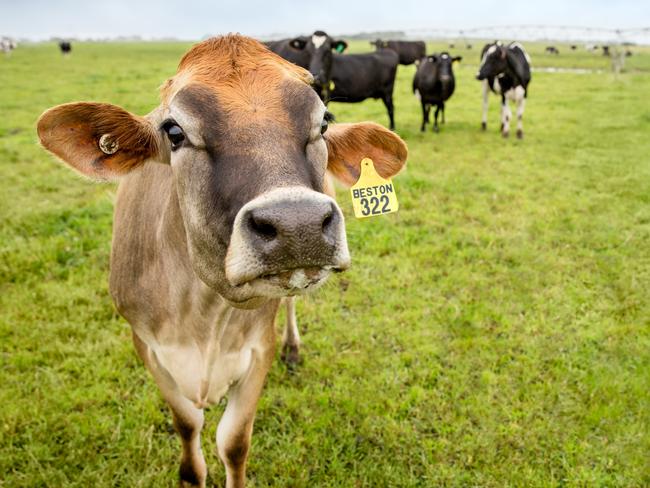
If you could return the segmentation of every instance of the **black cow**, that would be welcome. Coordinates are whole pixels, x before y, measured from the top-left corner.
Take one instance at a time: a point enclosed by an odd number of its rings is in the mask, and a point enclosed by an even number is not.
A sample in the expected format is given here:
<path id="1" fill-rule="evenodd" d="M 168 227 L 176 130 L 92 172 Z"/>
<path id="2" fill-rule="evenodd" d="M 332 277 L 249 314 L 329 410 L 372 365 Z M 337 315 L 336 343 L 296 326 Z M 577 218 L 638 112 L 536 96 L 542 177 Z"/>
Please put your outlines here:
<path id="1" fill-rule="evenodd" d="M 570 46 L 570 49 L 575 51 L 576 49 L 577 51 L 577 45 L 574 44 Z"/>
<path id="2" fill-rule="evenodd" d="M 331 88 L 331 71 L 333 51 L 341 53 L 347 48 L 347 44 L 344 40 L 334 39 L 322 31 L 315 31 L 310 37 L 302 36 L 290 39 L 266 42 L 266 46 L 272 51 L 285 59 L 310 71 L 314 78 L 314 88 L 323 100 L 327 100 L 330 96 Z"/>
<path id="3" fill-rule="evenodd" d="M 360 102 L 368 98 L 381 99 L 387 108 L 390 122 L 390 129 L 394 131 L 394 110 L 392 97 L 399 57 L 397 53 L 391 49 L 381 49 L 373 53 L 341 55 L 335 53 L 332 61 L 331 79 L 333 86 L 330 101 L 353 103 Z"/>
<path id="4" fill-rule="evenodd" d="M 377 50 L 386 49 L 390 49 L 396 52 L 399 57 L 399 64 L 408 65 L 412 64 L 426 55 L 426 44 L 422 41 L 404 41 L 390 40 L 386 41 L 378 39 L 369 43 L 374 46 L 375 46 Z"/>
<path id="5" fill-rule="evenodd" d="M 60 41 L 59 43 L 59 47 L 63 55 L 67 55 L 71 52 L 72 48 L 71 43 L 68 41 Z"/>
<path id="6" fill-rule="evenodd" d="M 422 59 L 419 64 L 413 80 L 413 91 L 419 99 L 422 106 L 423 118 L 421 127 L 421 131 L 425 131 L 425 127 L 429 120 L 429 113 L 432 105 L 436 105 L 433 130 L 438 133 L 438 114 L 442 110 L 442 123 L 445 124 L 445 102 L 450 98 L 454 91 L 455 87 L 455 78 L 453 72 L 452 65 L 454 61 L 459 61 L 463 58 L 459 56 L 452 57 L 446 52 L 430 55 Z"/>
<path id="7" fill-rule="evenodd" d="M 547 46 L 545 49 L 546 52 L 550 54 L 560 55 L 559 54 L 559 50 L 554 46 Z"/>
<path id="8" fill-rule="evenodd" d="M 602 45 L 603 56 L 610 56 L 610 47 L 608 45 L 604 45 L 603 47 Z"/>
<path id="9" fill-rule="evenodd" d="M 512 115 L 508 105 L 508 100 L 514 100 L 517 104 L 517 138 L 523 138 L 523 125 L 522 121 L 525 103 L 531 78 L 530 59 L 521 44 L 514 42 L 506 46 L 498 42 L 484 45 L 481 56 L 481 63 L 477 79 L 483 81 L 483 110 L 482 127 L 484 131 L 487 127 L 488 94 L 489 90 L 501 95 L 502 101 L 502 109 L 501 113 L 502 123 L 501 129 L 503 137 L 508 137 L 510 121 Z"/>

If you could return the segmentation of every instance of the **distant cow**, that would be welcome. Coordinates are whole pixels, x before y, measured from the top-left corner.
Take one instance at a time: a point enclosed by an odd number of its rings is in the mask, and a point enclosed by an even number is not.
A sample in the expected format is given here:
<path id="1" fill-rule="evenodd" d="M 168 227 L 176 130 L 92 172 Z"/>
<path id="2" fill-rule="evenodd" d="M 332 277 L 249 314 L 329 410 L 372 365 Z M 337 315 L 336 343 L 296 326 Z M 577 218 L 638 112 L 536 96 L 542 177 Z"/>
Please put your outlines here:
<path id="1" fill-rule="evenodd" d="M 450 98 L 454 91 L 455 87 L 455 79 L 452 66 L 454 61 L 459 61 L 463 58 L 459 56 L 451 57 L 446 51 L 438 55 L 430 55 L 422 59 L 419 64 L 413 80 L 413 91 L 419 99 L 422 106 L 423 118 L 421 127 L 421 131 L 425 131 L 426 124 L 429 122 L 429 113 L 432 105 L 436 106 L 434 117 L 433 131 L 438 132 L 438 114 L 442 110 L 442 123 L 445 124 L 445 102 Z"/>
<path id="2" fill-rule="evenodd" d="M 576 49 L 577 51 L 577 45 L 573 44 L 575 45 L 571 45 L 570 48 L 570 49 L 575 51 Z"/>
<path id="3" fill-rule="evenodd" d="M 608 45 L 604 45 L 603 47 L 602 45 L 603 56 L 605 56 L 609 57 L 611 53 L 610 52 L 610 48 Z"/>
<path id="4" fill-rule="evenodd" d="M 335 54 L 333 58 L 331 79 L 333 84 L 333 90 L 331 94 L 331 101 L 351 103 L 360 102 L 368 98 L 381 99 L 386 107 L 389 116 L 390 130 L 394 129 L 394 120 L 393 91 L 399 58 L 397 53 L 391 49 L 380 49 L 373 53 L 341 55 Z"/>
<path id="5" fill-rule="evenodd" d="M 69 55 L 72 49 L 71 42 L 67 41 L 61 41 L 60 40 L 59 45 L 60 50 L 63 55 Z"/>
<path id="6" fill-rule="evenodd" d="M 517 105 L 517 138 L 523 138 L 523 116 L 528 86 L 531 80 L 530 59 L 521 44 L 514 42 L 506 46 L 498 42 L 485 45 L 482 51 L 480 68 L 476 79 L 483 81 L 483 108 L 482 127 L 484 131 L 487 127 L 488 96 L 490 90 L 501 95 L 502 101 L 501 119 L 502 123 L 502 135 L 507 138 L 509 134 L 510 120 L 512 115 L 508 105 L 508 100 L 514 100 Z"/>
<path id="7" fill-rule="evenodd" d="M 552 54 L 559 55 L 559 50 L 554 46 L 548 46 L 545 48 L 545 52 Z"/>
<path id="8" fill-rule="evenodd" d="M 377 50 L 386 49 L 390 49 L 396 52 L 399 57 L 399 64 L 408 65 L 412 64 L 426 55 L 426 44 L 422 41 L 404 41 L 390 40 L 386 41 L 378 39 L 369 43 L 374 46 L 375 46 Z"/>
<path id="9" fill-rule="evenodd" d="M 275 318 L 282 298 L 315 291 L 334 272 L 348 268 L 350 261 L 342 211 L 335 201 L 323 193 L 326 170 L 350 185 L 359 177 L 361 159 L 370 156 L 382 177 L 391 177 L 403 167 L 408 151 L 402 139 L 374 123 L 328 125 L 326 108 L 310 86 L 311 76 L 304 70 L 273 55 L 258 42 L 236 34 L 196 43 L 182 59 L 176 75 L 161 86 L 161 105 L 143 118 L 112 104 L 83 102 L 60 105 L 45 112 L 38 121 L 38 135 L 43 146 L 80 173 L 97 180 L 120 180 L 115 203 L 109 289 L 119 313 L 131 324 L 134 346 L 170 407 L 182 445 L 179 486 L 206 487 L 207 467 L 200 445 L 205 409 L 227 397 L 227 404 L 216 431 L 217 452 L 225 467 L 227 488 L 243 488 L 256 407 L 275 355 Z"/>
<path id="10" fill-rule="evenodd" d="M 295 38 L 266 42 L 266 46 L 272 51 L 287 60 L 310 71 L 314 79 L 314 88 L 323 100 L 329 100 L 331 89 L 331 69 L 333 52 L 342 53 L 348 46 L 344 40 L 334 39 L 323 31 L 315 31 L 310 37 L 300 36 Z"/>
<path id="11" fill-rule="evenodd" d="M 0 49 L 8 58 L 11 54 L 11 53 L 17 46 L 16 42 L 12 39 L 7 37 L 4 37 L 0 39 Z"/>

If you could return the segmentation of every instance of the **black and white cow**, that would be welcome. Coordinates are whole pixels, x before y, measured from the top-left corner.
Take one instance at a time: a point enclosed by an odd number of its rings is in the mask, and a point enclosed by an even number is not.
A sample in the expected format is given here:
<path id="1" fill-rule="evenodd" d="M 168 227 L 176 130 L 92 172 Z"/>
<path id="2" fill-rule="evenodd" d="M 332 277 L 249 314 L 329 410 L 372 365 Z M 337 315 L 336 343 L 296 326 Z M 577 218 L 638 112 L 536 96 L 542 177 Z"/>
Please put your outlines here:
<path id="1" fill-rule="evenodd" d="M 487 127 L 488 97 L 490 89 L 497 94 L 501 95 L 502 100 L 501 119 L 502 123 L 501 128 L 503 137 L 508 137 L 512 115 L 508 103 L 509 99 L 515 101 L 517 105 L 517 138 L 523 138 L 523 114 L 528 91 L 528 86 L 531 79 L 530 58 L 520 43 L 512 42 L 506 46 L 498 42 L 484 45 L 481 56 L 481 64 L 476 79 L 483 81 L 483 104 L 482 127 L 484 131 Z"/>
<path id="2" fill-rule="evenodd" d="M 386 49 L 390 49 L 396 52 L 399 57 L 399 64 L 406 65 L 412 64 L 426 55 L 426 46 L 424 41 L 404 41 L 390 40 L 386 41 L 378 39 L 369 43 L 374 46 L 375 46 L 377 50 Z"/>
<path id="3" fill-rule="evenodd" d="M 59 43 L 59 47 L 61 52 L 64 56 L 69 55 L 72 49 L 71 42 L 67 41 L 60 41 Z"/>
<path id="4" fill-rule="evenodd" d="M 421 102 L 423 117 L 421 131 L 425 131 L 426 125 L 429 121 L 429 115 L 431 106 L 436 106 L 433 130 L 438 133 L 438 114 L 442 110 L 442 123 L 445 124 L 445 102 L 450 98 L 454 91 L 455 87 L 455 79 L 452 65 L 454 61 L 459 61 L 463 58 L 459 56 L 452 57 L 446 52 L 430 55 L 424 58 L 419 62 L 417 70 L 413 80 L 413 91 Z"/>
<path id="5" fill-rule="evenodd" d="M 12 39 L 8 37 L 4 37 L 0 38 L 0 49 L 8 58 L 11 54 L 11 53 L 17 46 L 16 42 Z"/>
<path id="6" fill-rule="evenodd" d="M 342 53 L 347 47 L 347 43 L 340 39 L 334 39 L 323 31 L 315 31 L 310 37 L 304 36 L 276 41 L 265 42 L 266 46 L 273 52 L 287 60 L 310 71 L 314 79 L 314 87 L 322 100 L 330 99 L 331 85 L 331 72 L 333 52 Z"/>
<path id="7" fill-rule="evenodd" d="M 390 122 L 390 129 L 394 131 L 394 120 L 393 91 L 399 58 L 398 54 L 393 49 L 379 49 L 373 53 L 340 55 L 334 53 L 332 61 L 331 79 L 333 86 L 330 101 L 354 103 L 363 101 L 368 98 L 381 99 L 386 107 Z"/>

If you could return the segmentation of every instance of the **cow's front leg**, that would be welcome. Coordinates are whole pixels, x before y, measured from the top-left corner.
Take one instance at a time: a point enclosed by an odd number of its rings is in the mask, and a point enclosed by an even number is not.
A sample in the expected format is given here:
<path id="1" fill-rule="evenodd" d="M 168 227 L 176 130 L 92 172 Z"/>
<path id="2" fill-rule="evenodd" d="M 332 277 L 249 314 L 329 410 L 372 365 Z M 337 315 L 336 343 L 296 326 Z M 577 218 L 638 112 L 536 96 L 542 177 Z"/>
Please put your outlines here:
<path id="1" fill-rule="evenodd" d="M 523 116 L 525 105 L 525 99 L 522 95 L 517 101 L 517 112 L 516 110 L 517 118 L 517 138 L 522 140 L 523 136 Z"/>
<path id="2" fill-rule="evenodd" d="M 501 112 L 502 118 L 502 136 L 506 139 L 509 135 L 509 130 L 511 114 L 508 104 L 507 98 L 503 95 L 502 102 L 502 108 Z"/>
<path id="3" fill-rule="evenodd" d="M 433 132 L 439 132 L 438 119 L 439 114 L 440 110 L 440 105 L 436 105 L 436 109 L 434 115 Z"/>
<path id="4" fill-rule="evenodd" d="M 193 403 L 183 396 L 167 372 L 162 369 L 152 355 L 148 346 L 133 332 L 133 339 L 136 350 L 155 380 L 164 398 L 172 411 L 174 426 L 181 439 L 182 445 L 182 453 L 179 473 L 181 488 L 198 487 L 204 488 L 207 474 L 207 468 L 201 448 L 200 437 L 204 421 L 203 410 L 196 408 Z"/>
<path id="5" fill-rule="evenodd" d="M 282 359 L 289 368 L 295 367 L 299 362 L 300 358 L 299 352 L 301 344 L 299 330 L 297 325 L 296 312 L 295 297 L 289 297 L 285 299 L 286 307 L 286 325 L 283 336 Z"/>
<path id="6" fill-rule="evenodd" d="M 487 80 L 483 80 L 482 88 L 483 88 L 482 92 L 483 100 L 482 109 L 483 107 L 482 116 L 482 125 L 481 123 L 482 130 L 487 130 L 487 121 L 489 101 L 489 88 Z"/>
<path id="7" fill-rule="evenodd" d="M 266 375 L 273 360 L 274 348 L 270 347 L 268 351 L 264 352 L 259 349 L 252 349 L 252 363 L 245 377 L 230 390 L 226 409 L 217 428 L 217 441 L 218 453 L 226 469 L 226 488 L 243 488 L 245 484 L 245 478 L 246 464 L 252 432 L 255 413 Z"/>

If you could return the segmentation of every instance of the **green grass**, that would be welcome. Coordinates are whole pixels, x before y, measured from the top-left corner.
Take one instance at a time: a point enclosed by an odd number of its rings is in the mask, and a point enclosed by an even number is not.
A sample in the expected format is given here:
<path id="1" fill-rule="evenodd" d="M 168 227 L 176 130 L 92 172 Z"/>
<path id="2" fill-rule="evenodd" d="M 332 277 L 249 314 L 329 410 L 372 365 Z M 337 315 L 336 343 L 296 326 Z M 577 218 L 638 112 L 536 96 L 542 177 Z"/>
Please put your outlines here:
<path id="1" fill-rule="evenodd" d="M 414 67 L 400 67 L 395 95 L 397 132 L 409 143 L 409 167 L 394 180 L 401 206 L 397 215 L 356 221 L 346 190 L 338 197 L 346 216 L 354 267 L 297 305 L 304 343 L 304 364 L 292 375 L 279 360 L 273 366 L 258 411 L 248 472 L 249 486 L 328 487 L 529 487 L 640 487 L 650 485 L 650 194 L 650 52 L 637 47 L 626 72 L 617 77 L 611 74 L 534 73 L 525 118 L 525 141 L 499 137 L 498 99 L 492 97 L 488 132 L 480 132 L 480 84 L 474 80 L 478 52 L 475 47 L 456 68 L 457 91 L 447 108 L 447 123 L 438 134 L 419 132 L 420 109 L 409 89 Z M 33 126 L 40 112 L 55 104 L 78 100 L 110 101 L 142 114 L 157 104 L 157 87 L 171 74 L 188 44 L 77 44 L 70 59 L 62 59 L 55 45 L 20 46 L 9 59 L 0 59 L 0 174 L 3 184 L 0 200 L 0 487 L 175 486 L 179 447 L 166 406 L 132 348 L 128 324 L 116 315 L 106 289 L 114 186 L 88 183 L 58 164 L 38 146 Z M 542 45 L 530 45 L 534 65 L 608 69 L 608 61 L 586 52 L 544 57 Z M 339 121 L 388 121 L 381 101 L 330 105 Z M 210 409 L 203 439 L 212 482 L 224 483 L 223 469 L 214 451 L 214 436 L 221 408 Z M 350 50 L 366 50 L 359 41 Z"/>

